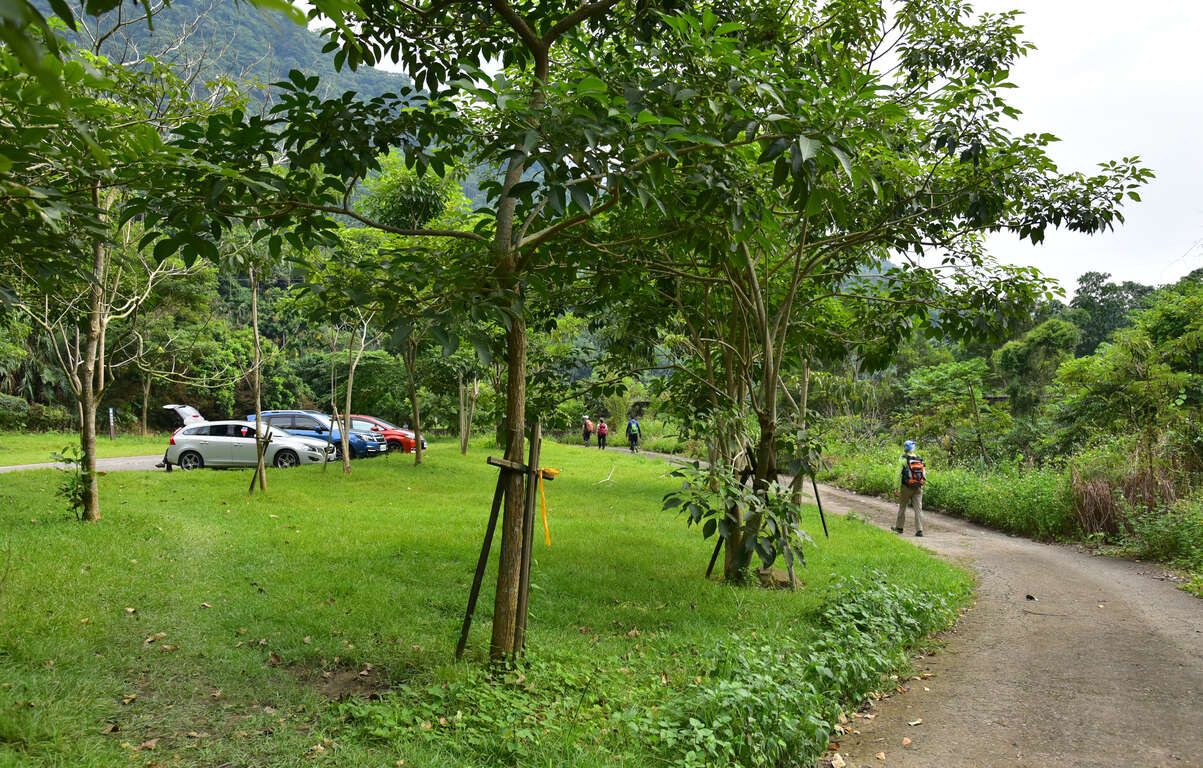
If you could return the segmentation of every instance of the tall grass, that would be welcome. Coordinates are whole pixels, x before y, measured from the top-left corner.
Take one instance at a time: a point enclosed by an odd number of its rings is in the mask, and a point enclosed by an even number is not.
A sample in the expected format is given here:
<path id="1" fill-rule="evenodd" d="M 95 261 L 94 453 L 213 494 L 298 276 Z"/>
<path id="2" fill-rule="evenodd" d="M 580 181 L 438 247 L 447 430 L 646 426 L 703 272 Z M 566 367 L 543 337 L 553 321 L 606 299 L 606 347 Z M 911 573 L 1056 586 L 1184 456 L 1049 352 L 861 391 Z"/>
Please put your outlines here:
<path id="1" fill-rule="evenodd" d="M 986 471 L 944 466 L 937 456 L 924 456 L 928 465 L 927 483 L 924 489 L 924 505 L 1002 530 L 1045 540 L 1075 535 L 1079 530 L 1072 491 L 1065 472 L 1053 469 L 1022 470 L 1013 466 L 1001 467 Z M 822 474 L 823 479 L 859 492 L 896 499 L 900 481 L 898 467 L 901 450 L 881 446 L 864 452 L 850 446 L 836 446 L 827 461 L 828 467 Z"/>

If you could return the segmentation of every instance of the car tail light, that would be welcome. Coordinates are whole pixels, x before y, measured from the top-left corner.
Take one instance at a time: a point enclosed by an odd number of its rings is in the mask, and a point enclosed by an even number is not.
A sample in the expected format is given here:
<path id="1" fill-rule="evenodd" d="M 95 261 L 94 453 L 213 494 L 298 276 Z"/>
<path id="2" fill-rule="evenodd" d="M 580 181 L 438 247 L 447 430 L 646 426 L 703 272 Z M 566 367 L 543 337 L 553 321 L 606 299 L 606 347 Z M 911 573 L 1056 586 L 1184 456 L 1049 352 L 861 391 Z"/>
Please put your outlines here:
<path id="1" fill-rule="evenodd" d="M 169 440 L 169 445 L 175 446 L 174 436 L 174 433 Z"/>

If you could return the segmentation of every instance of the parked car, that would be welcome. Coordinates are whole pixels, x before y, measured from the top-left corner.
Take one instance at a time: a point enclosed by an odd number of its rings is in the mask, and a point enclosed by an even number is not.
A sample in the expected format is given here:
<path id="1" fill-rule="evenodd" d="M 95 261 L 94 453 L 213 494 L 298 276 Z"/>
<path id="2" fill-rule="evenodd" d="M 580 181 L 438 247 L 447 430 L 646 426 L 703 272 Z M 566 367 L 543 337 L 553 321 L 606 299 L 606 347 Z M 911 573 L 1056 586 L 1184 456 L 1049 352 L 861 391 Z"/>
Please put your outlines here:
<path id="1" fill-rule="evenodd" d="M 261 412 L 268 425 L 295 435 L 329 441 L 334 448 L 336 457 L 341 458 L 341 434 L 339 428 L 324 414 L 317 411 L 301 410 L 272 410 Z M 383 437 L 369 431 L 363 434 L 352 429 L 347 436 L 352 458 L 364 458 L 378 455 L 387 451 L 387 444 Z M 254 421 L 255 414 L 247 414 L 247 420 Z"/>
<path id="2" fill-rule="evenodd" d="M 376 433 L 384 437 L 389 451 L 413 452 L 415 448 L 415 435 L 413 431 L 395 426 L 381 419 L 375 417 L 362 415 L 351 415 L 351 428 L 355 431 L 362 432 L 366 431 Z M 426 450 L 427 444 L 423 436 L 422 441 L 422 449 Z"/>
<path id="3" fill-rule="evenodd" d="M 257 462 L 257 451 L 254 425 L 243 421 L 234 420 L 209 422 L 203 421 L 187 423 L 173 434 L 164 457 L 165 464 L 178 466 L 182 471 L 210 467 L 255 466 Z M 332 460 L 334 452 L 322 441 L 291 435 L 281 430 L 269 427 L 264 455 L 265 464 L 281 468 L 288 468 L 304 464 L 321 463 L 324 456 Z"/>

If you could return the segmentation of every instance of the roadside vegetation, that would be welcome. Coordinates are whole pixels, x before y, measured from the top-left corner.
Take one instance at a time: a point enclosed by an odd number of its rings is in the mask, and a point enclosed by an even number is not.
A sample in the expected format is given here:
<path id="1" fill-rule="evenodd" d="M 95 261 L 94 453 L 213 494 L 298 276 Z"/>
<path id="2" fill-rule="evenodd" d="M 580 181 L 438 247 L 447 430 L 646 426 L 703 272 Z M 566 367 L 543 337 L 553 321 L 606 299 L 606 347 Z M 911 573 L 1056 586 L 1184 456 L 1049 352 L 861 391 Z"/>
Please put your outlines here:
<path id="1" fill-rule="evenodd" d="M 528 660 L 505 673 L 486 665 L 490 606 L 481 603 L 465 663 L 451 661 L 496 473 L 476 448 L 463 458 L 452 442 L 438 442 L 420 467 L 401 456 L 361 462 L 350 476 L 313 467 L 276 472 L 266 496 L 246 497 L 247 472 L 111 473 L 101 478 L 102 490 L 118 500 L 103 526 L 78 526 L 52 497 L 53 470 L 8 474 L 0 494 L 5 574 L 0 589 L 0 766 L 143 764 L 310 764 L 315 757 L 340 765 L 610 765 L 687 764 L 802 765 L 825 748 L 835 718 L 908 671 L 907 650 L 952 621 L 970 586 L 966 574 L 856 519 L 830 518 L 831 539 L 823 539 L 813 507 L 804 514 L 820 545 L 808 548 L 799 592 L 735 588 L 701 578 L 701 541 L 658 501 L 674 484 L 660 460 L 547 443 L 545 464 L 564 470 L 546 489 L 552 546 L 537 540 Z"/>
<path id="2" fill-rule="evenodd" d="M 1203 596 L 1203 363 L 1198 351 L 1203 332 L 1203 275 L 1196 273 L 1163 288 L 1107 282 L 1105 275 L 1085 275 L 1071 304 L 1046 306 L 1027 330 L 991 352 L 979 346 L 916 342 L 882 376 L 858 377 L 848 368 L 818 378 L 814 399 L 827 421 L 827 479 L 860 492 L 888 495 L 896 493 L 895 462 L 903 439 L 916 439 L 930 468 L 924 504 L 1000 529 L 1036 538 L 1079 541 L 1107 552 L 1164 563 L 1183 572 L 1185 589 Z"/>

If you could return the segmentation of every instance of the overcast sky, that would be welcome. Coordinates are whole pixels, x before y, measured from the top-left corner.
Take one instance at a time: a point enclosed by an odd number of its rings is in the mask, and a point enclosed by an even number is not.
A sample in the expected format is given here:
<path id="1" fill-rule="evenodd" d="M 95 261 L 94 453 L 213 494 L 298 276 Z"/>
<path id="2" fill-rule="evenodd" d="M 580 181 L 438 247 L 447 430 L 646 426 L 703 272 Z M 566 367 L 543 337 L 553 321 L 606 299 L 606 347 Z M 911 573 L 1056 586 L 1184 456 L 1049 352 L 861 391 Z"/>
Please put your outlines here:
<path id="1" fill-rule="evenodd" d="M 1115 281 L 1131 280 L 1147 284 L 1170 283 L 1203 265 L 1203 51 L 1199 36 L 1203 26 L 1203 1 L 1187 0 L 975 0 L 978 11 L 1021 10 L 1025 37 L 1038 47 L 1013 70 L 1012 79 L 1019 87 L 1007 96 L 1024 113 L 1012 129 L 1015 133 L 1048 132 L 1062 139 L 1048 150 L 1061 169 L 1095 173 L 1100 162 L 1138 155 L 1158 176 L 1141 191 L 1142 203 L 1128 202 L 1123 211 L 1126 221 L 1114 231 L 1092 236 L 1050 230 L 1041 246 L 1006 235 L 992 237 L 989 248 L 1001 261 L 1034 266 L 1060 281 L 1071 297 L 1080 275 L 1088 271 L 1108 272 Z"/>
<path id="2" fill-rule="evenodd" d="M 991 239 L 991 251 L 1003 261 L 1033 265 L 1059 280 L 1071 295 L 1081 272 L 1109 271 L 1115 281 L 1132 280 L 1152 285 L 1171 282 L 1203 265 L 1203 55 L 1199 36 L 1203 26 L 1203 4 L 1194 0 L 1094 0 L 1086 3 L 1067 0 L 977 0 L 979 11 L 1021 10 L 1025 37 L 1038 47 L 1011 72 L 1017 87 L 1008 97 L 1023 113 L 1016 132 L 1048 131 L 1063 140 L 1049 151 L 1062 170 L 1092 172 L 1100 161 L 1137 155 L 1158 175 L 1141 193 L 1143 203 L 1129 203 L 1123 211 L 1127 221 L 1113 232 L 1090 236 L 1060 231 L 1050 232 L 1040 247 L 1001 236 Z"/>

